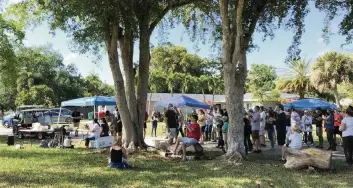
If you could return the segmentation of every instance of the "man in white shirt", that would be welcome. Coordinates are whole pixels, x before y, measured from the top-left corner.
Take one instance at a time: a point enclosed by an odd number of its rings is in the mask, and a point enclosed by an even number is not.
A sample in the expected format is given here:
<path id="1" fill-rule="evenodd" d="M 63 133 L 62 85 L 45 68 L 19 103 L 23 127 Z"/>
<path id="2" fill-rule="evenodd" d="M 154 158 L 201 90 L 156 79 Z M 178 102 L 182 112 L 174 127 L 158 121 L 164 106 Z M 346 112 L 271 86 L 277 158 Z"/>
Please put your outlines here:
<path id="1" fill-rule="evenodd" d="M 252 132 L 252 136 L 254 144 L 254 153 L 260 153 L 262 152 L 261 149 L 259 137 L 260 125 L 260 121 L 261 117 L 259 111 L 260 110 L 259 106 L 256 106 L 253 113 L 251 114 L 250 115 L 251 126 Z"/>
<path id="2" fill-rule="evenodd" d="M 291 127 L 295 126 L 297 126 L 295 125 L 300 126 L 301 123 L 301 119 L 299 114 L 298 114 L 294 108 L 292 108 L 291 111 Z M 286 134 L 287 142 L 288 144 L 288 140 L 291 133 L 291 128 L 289 127 L 287 127 L 287 132 Z"/>
<path id="3" fill-rule="evenodd" d="M 265 140 L 265 131 L 266 117 L 266 113 L 263 106 L 261 106 L 260 109 L 260 129 L 259 134 L 261 146 L 266 147 Z"/>

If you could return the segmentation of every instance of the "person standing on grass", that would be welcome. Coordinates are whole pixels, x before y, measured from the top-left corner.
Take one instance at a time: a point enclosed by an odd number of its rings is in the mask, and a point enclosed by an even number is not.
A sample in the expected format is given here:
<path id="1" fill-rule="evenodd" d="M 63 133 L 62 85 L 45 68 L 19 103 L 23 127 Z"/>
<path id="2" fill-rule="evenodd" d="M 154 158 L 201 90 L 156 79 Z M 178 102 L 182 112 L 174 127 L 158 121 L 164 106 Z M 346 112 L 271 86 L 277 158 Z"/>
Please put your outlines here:
<path id="1" fill-rule="evenodd" d="M 265 110 L 263 106 L 261 106 L 260 109 L 260 129 L 259 133 L 260 141 L 262 147 L 266 147 L 265 136 L 265 132 L 266 118 L 266 114 Z"/>
<path id="2" fill-rule="evenodd" d="M 346 111 L 346 116 L 342 121 L 339 130 L 342 131 L 342 135 L 344 150 L 346 161 L 349 165 L 353 165 L 353 160 L 352 156 L 353 150 L 353 107 L 351 106 L 349 106 Z"/>
<path id="3" fill-rule="evenodd" d="M 216 139 L 217 139 L 218 125 L 220 121 L 221 116 L 222 118 L 221 114 L 220 114 L 218 109 L 217 108 L 214 110 L 213 117 L 212 132 L 211 137 L 213 138 L 210 138 L 214 141 L 212 142 L 217 142 Z"/>
<path id="4" fill-rule="evenodd" d="M 276 120 L 275 115 L 273 111 L 269 111 L 267 121 L 266 119 L 265 130 L 267 131 L 268 137 L 270 141 L 271 144 L 271 148 L 274 148 L 275 141 L 274 140 L 274 124 Z"/>
<path id="5" fill-rule="evenodd" d="M 201 133 L 200 144 L 203 144 L 204 140 L 204 136 L 206 124 L 206 116 L 203 110 L 201 109 L 200 108 L 198 115 L 198 119 L 197 123 L 200 125 L 202 134 Z"/>
<path id="6" fill-rule="evenodd" d="M 334 138 L 336 141 L 337 144 L 337 136 L 338 134 L 341 138 L 342 140 L 342 133 L 339 129 L 340 125 L 341 127 L 341 122 L 343 118 L 343 117 L 340 111 L 339 110 L 335 110 L 334 117 L 334 125 L 335 127 Z M 342 145 L 341 143 L 340 145 Z"/>
<path id="7" fill-rule="evenodd" d="M 314 143 L 312 133 L 312 118 L 307 110 L 304 111 L 304 116 L 303 116 L 301 121 L 302 125 L 302 130 L 304 133 L 304 143 L 308 145 L 309 147 L 308 140 L 310 143 L 310 145 L 314 145 Z"/>
<path id="8" fill-rule="evenodd" d="M 201 129 L 198 123 L 197 124 L 198 116 L 196 115 L 192 115 L 191 118 L 191 123 L 189 126 L 185 126 L 187 127 L 187 137 L 178 138 L 176 142 L 176 145 L 173 152 L 175 155 L 177 149 L 180 144 L 182 145 L 183 154 L 182 155 L 182 160 L 185 161 L 186 159 L 186 148 L 193 145 L 197 144 L 199 142 L 201 135 Z"/>
<path id="9" fill-rule="evenodd" d="M 177 129 L 178 127 L 176 118 L 176 114 L 174 108 L 173 109 L 173 104 L 169 104 L 168 106 L 168 110 L 165 113 L 164 121 L 165 121 L 167 132 L 168 130 L 168 138 L 169 140 L 168 142 L 171 146 L 173 143 L 175 138 L 176 140 L 177 136 Z"/>
<path id="10" fill-rule="evenodd" d="M 244 122 L 244 141 L 245 153 L 248 154 L 248 152 L 253 150 L 253 145 L 250 138 L 252 133 L 251 127 L 251 123 L 248 117 L 248 114 L 245 114 L 245 116 L 243 120 Z"/>
<path id="11" fill-rule="evenodd" d="M 73 123 L 74 127 L 80 128 L 79 127 L 79 126 L 81 118 L 81 113 L 75 108 L 73 112 L 72 113 Z M 78 132 L 76 129 L 75 134 L 75 136 L 78 136 Z"/>
<path id="12" fill-rule="evenodd" d="M 213 116 L 212 110 L 209 110 L 207 114 L 206 115 L 206 130 L 205 132 L 206 136 L 206 140 L 209 141 L 210 141 L 212 136 L 211 137 L 212 132 Z"/>
<path id="13" fill-rule="evenodd" d="M 283 105 L 279 104 L 276 107 L 275 111 L 277 112 L 277 118 L 275 124 L 276 124 L 277 138 L 277 143 L 282 149 L 282 156 L 281 161 L 285 161 L 284 155 L 286 140 L 286 136 L 287 132 L 291 132 L 292 131 L 287 131 L 287 127 L 286 125 L 287 121 L 287 117 L 284 111 L 284 109 Z M 288 137 L 288 143 L 289 141 L 289 135 Z"/>
<path id="14" fill-rule="evenodd" d="M 322 118 L 323 114 L 320 108 L 317 108 L 317 109 L 314 115 L 315 120 L 316 124 L 316 134 L 318 137 L 319 141 L 319 145 L 316 146 L 316 148 L 321 148 L 322 150 L 323 146 L 323 120 Z"/>
<path id="15" fill-rule="evenodd" d="M 228 135 L 227 137 L 228 133 L 228 118 L 227 116 L 223 116 L 222 119 L 223 119 L 222 134 L 224 145 L 225 146 L 224 149 L 227 150 L 228 148 Z"/>
<path id="16" fill-rule="evenodd" d="M 178 120 L 178 127 L 179 125 L 177 132 L 177 138 L 179 134 L 180 133 L 182 137 L 185 137 L 184 131 L 183 131 L 185 124 L 184 114 L 183 114 L 181 109 L 179 107 L 178 112 L 178 117 L 177 122 Z"/>
<path id="17" fill-rule="evenodd" d="M 323 116 L 324 124 L 325 124 L 325 128 L 327 136 L 327 139 L 329 143 L 329 147 L 328 150 L 336 151 L 336 144 L 334 138 L 334 133 L 335 129 L 334 124 L 334 112 L 331 110 L 327 110 L 327 115 L 325 116 Z"/>
<path id="18" fill-rule="evenodd" d="M 259 112 L 260 108 L 259 106 L 256 106 L 253 113 L 251 114 L 250 118 L 252 130 L 252 137 L 255 147 L 254 153 L 260 153 L 262 152 L 261 149 L 259 133 L 260 129 L 260 121 L 261 117 Z"/>
<path id="19" fill-rule="evenodd" d="M 153 133 L 154 131 L 154 136 L 157 137 L 156 135 L 156 131 L 158 123 L 159 118 L 158 120 L 158 114 L 155 112 L 151 113 L 153 114 L 152 117 L 151 122 L 152 120 L 152 128 L 151 137 L 153 137 Z"/>
<path id="20" fill-rule="evenodd" d="M 143 127 L 144 125 L 144 131 L 143 134 L 144 132 L 143 137 L 144 139 L 146 137 L 146 133 L 147 125 L 148 115 L 147 111 L 145 111 L 145 115 L 144 122 Z"/>

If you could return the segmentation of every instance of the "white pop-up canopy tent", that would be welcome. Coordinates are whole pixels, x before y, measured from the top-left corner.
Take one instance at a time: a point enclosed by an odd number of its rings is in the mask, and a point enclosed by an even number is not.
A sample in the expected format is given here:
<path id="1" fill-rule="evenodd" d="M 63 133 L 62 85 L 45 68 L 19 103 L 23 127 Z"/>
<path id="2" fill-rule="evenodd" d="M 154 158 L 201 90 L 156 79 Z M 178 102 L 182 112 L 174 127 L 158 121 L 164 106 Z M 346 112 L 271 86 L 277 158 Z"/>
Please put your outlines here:
<path id="1" fill-rule="evenodd" d="M 95 97 L 87 97 L 69 100 L 68 101 L 64 101 L 61 103 L 60 112 L 59 110 L 58 124 L 61 113 L 61 108 L 70 106 L 71 107 L 75 106 L 78 107 L 82 107 L 93 106 L 94 108 L 94 116 L 95 118 L 96 106 L 115 106 L 116 104 L 116 102 L 115 97 L 97 96 L 93 96 Z"/>

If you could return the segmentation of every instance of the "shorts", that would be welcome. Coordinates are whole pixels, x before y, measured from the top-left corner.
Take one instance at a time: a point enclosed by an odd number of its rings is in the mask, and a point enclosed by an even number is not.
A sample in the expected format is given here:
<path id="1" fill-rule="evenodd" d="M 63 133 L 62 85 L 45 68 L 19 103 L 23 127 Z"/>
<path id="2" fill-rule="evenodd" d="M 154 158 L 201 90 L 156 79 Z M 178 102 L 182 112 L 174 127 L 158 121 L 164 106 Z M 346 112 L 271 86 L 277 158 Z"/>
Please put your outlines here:
<path id="1" fill-rule="evenodd" d="M 265 127 L 260 127 L 259 135 L 262 136 L 266 135 L 265 134 Z"/>
<path id="2" fill-rule="evenodd" d="M 252 138 L 253 140 L 258 139 L 259 139 L 259 130 L 253 130 L 252 133 Z"/>
<path id="3" fill-rule="evenodd" d="M 202 126 L 201 127 L 201 132 L 203 132 L 204 133 L 206 129 L 206 125 Z"/>
<path id="4" fill-rule="evenodd" d="M 199 142 L 197 141 L 199 140 L 197 140 L 194 138 L 193 138 L 184 137 L 180 138 L 180 141 L 187 147 L 194 145 Z"/>
<path id="5" fill-rule="evenodd" d="M 281 146 L 285 145 L 286 141 L 286 134 L 285 130 L 281 130 L 283 131 L 277 131 L 277 143 L 280 147 Z"/>
<path id="6" fill-rule="evenodd" d="M 178 137 L 177 136 L 177 128 L 169 128 L 168 131 L 168 138 L 171 139 Z"/>

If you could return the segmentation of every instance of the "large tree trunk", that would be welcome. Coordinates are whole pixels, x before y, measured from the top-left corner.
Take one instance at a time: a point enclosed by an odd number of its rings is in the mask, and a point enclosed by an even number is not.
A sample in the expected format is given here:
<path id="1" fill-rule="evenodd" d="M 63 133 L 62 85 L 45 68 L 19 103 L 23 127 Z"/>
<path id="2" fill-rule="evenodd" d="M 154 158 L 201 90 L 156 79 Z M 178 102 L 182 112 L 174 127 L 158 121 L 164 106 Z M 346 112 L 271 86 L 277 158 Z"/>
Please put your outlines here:
<path id="1" fill-rule="evenodd" d="M 127 103 L 129 110 L 133 128 L 136 130 L 139 124 L 139 122 L 137 110 L 137 102 L 135 88 L 135 73 L 133 65 L 133 39 L 132 32 L 126 32 L 124 36 L 119 39 L 120 45 L 121 56 L 123 64 L 125 75 L 125 81 L 126 97 Z M 136 146 L 140 145 L 139 141 L 137 140 L 137 136 L 134 137 L 134 145 Z"/>
<path id="2" fill-rule="evenodd" d="M 139 57 L 140 55 L 139 62 L 139 75 L 138 84 L 137 99 L 138 111 L 139 125 L 137 128 L 137 134 L 139 139 L 142 139 L 143 144 L 144 143 L 143 138 L 143 125 L 145 117 L 147 99 L 148 87 L 149 74 L 150 54 L 150 39 L 149 24 L 149 20 L 148 16 L 146 16 L 141 18 L 139 25 L 140 33 L 140 47 L 139 45 L 140 52 Z M 148 11 L 146 14 L 149 15 Z"/>
<path id="3" fill-rule="evenodd" d="M 244 0 L 238 0 L 236 8 L 235 7 L 231 22 L 229 11 L 229 5 L 227 0 L 219 0 L 220 11 L 222 22 L 222 60 L 224 72 L 224 81 L 226 101 L 226 106 L 229 118 L 228 139 L 228 148 L 226 156 L 230 158 L 235 158 L 242 159 L 245 153 L 243 143 L 243 135 L 244 128 L 243 124 L 244 112 L 243 102 L 245 81 L 247 72 L 246 63 L 246 47 L 243 47 L 242 42 L 244 29 L 242 24 L 243 22 L 243 16 Z"/>
<path id="4" fill-rule="evenodd" d="M 337 108 L 341 108 L 340 99 L 340 98 L 337 87 L 336 85 L 333 89 L 333 93 L 335 98 L 335 103 L 336 101 Z"/>
<path id="5" fill-rule="evenodd" d="M 127 147 L 132 143 L 134 142 L 135 138 L 135 132 L 133 128 L 129 110 L 126 99 L 124 83 L 124 80 L 120 69 L 118 55 L 117 47 L 118 39 L 118 30 L 117 26 L 113 26 L 112 33 L 112 34 L 107 40 L 107 49 L 108 53 L 109 63 L 113 77 L 116 94 L 117 105 L 120 113 L 121 115 L 123 126 L 123 141 L 125 146 Z"/>
<path id="6" fill-rule="evenodd" d="M 244 138 L 244 127 L 243 123 L 244 113 L 244 105 L 243 101 L 244 97 L 244 90 L 246 75 L 246 70 L 242 74 L 239 70 L 235 76 L 233 71 L 231 71 L 236 69 L 233 63 L 224 63 L 224 78 L 226 101 L 226 107 L 228 114 L 229 118 L 228 141 L 228 150 L 226 155 L 230 157 L 234 155 L 240 158 L 245 154 L 243 142 Z M 245 51 L 240 54 L 242 63 L 246 65 L 246 53 Z"/>

